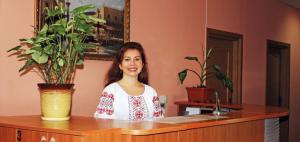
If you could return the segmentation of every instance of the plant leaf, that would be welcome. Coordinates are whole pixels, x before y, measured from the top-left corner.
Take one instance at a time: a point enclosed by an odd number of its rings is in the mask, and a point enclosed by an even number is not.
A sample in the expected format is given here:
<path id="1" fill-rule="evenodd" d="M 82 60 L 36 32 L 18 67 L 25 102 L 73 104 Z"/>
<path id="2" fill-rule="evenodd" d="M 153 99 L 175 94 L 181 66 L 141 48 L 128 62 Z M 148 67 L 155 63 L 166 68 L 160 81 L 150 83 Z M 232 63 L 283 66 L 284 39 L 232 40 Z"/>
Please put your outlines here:
<path id="1" fill-rule="evenodd" d="M 212 49 L 214 48 L 209 48 L 208 52 L 207 50 L 206 58 L 209 58 L 213 50 Z"/>
<path id="2" fill-rule="evenodd" d="M 85 51 L 87 49 L 95 49 L 96 47 L 96 45 L 92 43 L 85 43 L 84 46 Z"/>
<path id="3" fill-rule="evenodd" d="M 38 33 L 39 35 L 44 36 L 45 36 L 48 30 L 48 25 L 49 24 L 45 23 L 42 28 Z"/>
<path id="4" fill-rule="evenodd" d="M 76 65 L 82 65 L 83 64 L 83 60 L 81 59 L 79 59 L 76 63 Z"/>
<path id="5" fill-rule="evenodd" d="M 35 52 L 31 55 L 33 57 L 31 58 L 39 64 L 42 64 L 47 62 L 48 60 L 48 55 L 43 53 Z"/>
<path id="6" fill-rule="evenodd" d="M 183 59 L 192 60 L 198 61 L 198 58 L 196 57 L 190 56 L 188 56 Z"/>
<path id="7" fill-rule="evenodd" d="M 24 54 L 28 54 L 26 55 L 31 54 L 38 51 L 34 50 L 30 50 L 32 49 L 25 51 Z"/>
<path id="8" fill-rule="evenodd" d="M 216 78 L 222 82 L 224 86 L 230 90 L 232 93 L 233 91 L 233 84 L 229 77 L 225 74 L 223 73 L 221 69 L 218 65 L 214 65 L 213 67 L 216 72 Z"/>
<path id="9" fill-rule="evenodd" d="M 87 17 L 91 20 L 95 23 L 105 24 L 107 22 L 105 20 L 97 18 L 92 16 L 89 16 Z"/>
<path id="10" fill-rule="evenodd" d="M 80 22 L 77 22 L 76 29 L 77 30 L 84 33 L 91 33 L 92 32 L 92 28 L 93 27 L 89 26 L 88 25 L 85 21 L 81 20 Z"/>
<path id="11" fill-rule="evenodd" d="M 88 10 L 94 9 L 96 7 L 94 5 L 90 4 L 89 5 L 85 5 L 78 7 L 74 9 L 73 9 L 72 13 L 76 15 L 77 14 L 82 13 Z"/>
<path id="12" fill-rule="evenodd" d="M 16 51 L 20 50 L 21 47 L 23 47 L 19 45 L 15 47 L 8 50 L 7 51 L 7 52 Z"/>
<path id="13" fill-rule="evenodd" d="M 40 52 L 40 53 L 43 52 L 43 48 L 38 44 L 36 44 L 29 50 L 34 50 Z"/>
<path id="14" fill-rule="evenodd" d="M 20 68 L 19 71 L 20 72 L 32 65 L 34 62 L 32 59 L 28 59 L 23 67 Z"/>
<path id="15" fill-rule="evenodd" d="M 222 72 L 220 66 L 219 66 L 215 64 L 211 67 L 213 67 L 215 71 L 220 72 Z"/>
<path id="16" fill-rule="evenodd" d="M 33 44 L 35 39 L 36 38 L 31 38 L 27 39 L 21 41 L 29 44 Z"/>
<path id="17" fill-rule="evenodd" d="M 44 49 L 43 47 L 44 54 L 45 53 L 49 55 L 51 55 L 53 53 L 52 48 L 52 47 L 48 45 L 48 47 L 47 45 Z"/>
<path id="18" fill-rule="evenodd" d="M 49 26 L 49 30 L 53 31 L 55 33 L 59 33 L 61 35 L 65 35 L 66 31 L 64 30 L 66 30 L 62 24 L 58 23 L 54 24 Z"/>
<path id="19" fill-rule="evenodd" d="M 16 57 L 19 58 L 20 58 L 28 56 L 27 54 L 21 54 Z"/>
<path id="20" fill-rule="evenodd" d="M 59 60 L 58 58 L 58 65 L 62 67 L 64 66 L 65 62 L 64 60 L 60 58 Z"/>
<path id="21" fill-rule="evenodd" d="M 183 70 L 180 72 L 178 74 L 179 79 L 181 83 L 182 84 L 185 79 L 187 75 L 187 69 Z"/>

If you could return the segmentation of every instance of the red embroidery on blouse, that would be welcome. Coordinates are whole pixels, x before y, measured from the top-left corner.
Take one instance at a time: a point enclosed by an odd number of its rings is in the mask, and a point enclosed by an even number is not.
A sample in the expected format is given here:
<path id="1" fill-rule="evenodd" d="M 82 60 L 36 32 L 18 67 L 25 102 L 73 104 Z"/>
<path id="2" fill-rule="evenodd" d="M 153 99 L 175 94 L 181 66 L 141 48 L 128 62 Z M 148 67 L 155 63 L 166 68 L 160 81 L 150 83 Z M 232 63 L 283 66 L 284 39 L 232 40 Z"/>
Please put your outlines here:
<path id="1" fill-rule="evenodd" d="M 148 113 L 148 109 L 145 101 L 143 96 L 130 96 L 128 97 L 129 109 L 129 119 L 132 120 L 142 120 L 146 118 Z"/>
<path id="2" fill-rule="evenodd" d="M 135 115 L 135 119 L 138 120 L 142 120 L 144 117 L 144 112 L 141 110 L 137 110 L 134 115 Z"/>
<path id="3" fill-rule="evenodd" d="M 152 102 L 153 102 L 154 107 L 154 111 L 153 116 L 156 117 L 160 117 L 162 115 L 161 106 L 160 108 L 159 98 L 157 96 L 153 96 Z"/>
<path id="4" fill-rule="evenodd" d="M 100 100 L 100 102 L 97 108 L 97 112 L 100 114 L 106 113 L 108 115 L 112 115 L 114 113 L 113 104 L 114 100 L 114 96 L 113 94 L 109 94 L 106 92 L 104 92 L 101 97 Z"/>
<path id="5" fill-rule="evenodd" d="M 134 99 L 133 101 L 133 105 L 136 107 L 140 107 L 141 105 L 141 100 L 139 99 Z"/>

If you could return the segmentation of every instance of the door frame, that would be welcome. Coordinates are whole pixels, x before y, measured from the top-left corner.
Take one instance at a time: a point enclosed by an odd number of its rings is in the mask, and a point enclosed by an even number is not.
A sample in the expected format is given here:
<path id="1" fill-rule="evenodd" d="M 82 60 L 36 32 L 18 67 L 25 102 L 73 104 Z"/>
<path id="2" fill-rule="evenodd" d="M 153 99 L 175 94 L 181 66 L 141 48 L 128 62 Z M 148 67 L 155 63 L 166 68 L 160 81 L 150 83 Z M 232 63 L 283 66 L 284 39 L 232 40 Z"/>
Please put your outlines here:
<path id="1" fill-rule="evenodd" d="M 281 49 L 283 48 L 288 51 L 285 53 L 283 54 L 285 54 L 289 57 L 288 60 L 288 65 L 287 65 L 289 69 L 289 72 L 287 72 L 288 80 L 286 82 L 288 86 L 289 90 L 288 88 L 288 106 L 286 107 L 290 108 L 290 69 L 291 71 L 290 67 L 291 59 L 290 55 L 291 49 L 290 50 L 291 45 L 290 44 L 278 41 L 267 39 L 266 46 L 266 77 L 265 94 L 265 104 L 267 104 L 267 82 L 268 68 L 267 70 L 268 64 L 268 55 L 269 49 L 268 45 L 271 44 L 272 44 L 278 47 L 274 47 L 276 48 L 281 48 Z"/>
<path id="2" fill-rule="evenodd" d="M 234 42 L 233 51 L 233 65 L 238 65 L 235 67 L 237 71 L 236 75 L 235 80 L 236 84 L 233 84 L 235 93 L 233 94 L 237 96 L 236 101 L 238 101 L 234 103 L 238 104 L 242 104 L 242 82 L 243 56 L 243 35 L 235 33 L 225 31 L 209 28 L 207 28 L 207 36 L 206 43 L 208 43 L 209 38 L 216 38 L 220 39 L 227 40 Z"/>
<path id="3" fill-rule="evenodd" d="M 288 110 L 290 107 L 290 86 L 290 74 L 291 70 L 290 66 L 291 62 L 291 44 L 277 41 L 273 40 L 267 39 L 266 44 L 266 77 L 265 94 L 265 105 L 267 105 L 267 86 L 268 66 L 268 60 L 269 44 L 272 44 L 278 47 L 272 47 L 275 48 L 280 48 L 285 50 L 287 50 L 282 53 L 286 55 L 290 58 L 287 58 L 289 71 L 287 73 L 288 79 L 286 82 L 288 86 L 287 89 L 288 87 Z M 285 116 L 287 117 L 283 117 L 279 118 L 280 128 L 279 132 L 283 134 L 279 136 L 279 141 L 282 142 L 289 141 L 289 116 Z"/>

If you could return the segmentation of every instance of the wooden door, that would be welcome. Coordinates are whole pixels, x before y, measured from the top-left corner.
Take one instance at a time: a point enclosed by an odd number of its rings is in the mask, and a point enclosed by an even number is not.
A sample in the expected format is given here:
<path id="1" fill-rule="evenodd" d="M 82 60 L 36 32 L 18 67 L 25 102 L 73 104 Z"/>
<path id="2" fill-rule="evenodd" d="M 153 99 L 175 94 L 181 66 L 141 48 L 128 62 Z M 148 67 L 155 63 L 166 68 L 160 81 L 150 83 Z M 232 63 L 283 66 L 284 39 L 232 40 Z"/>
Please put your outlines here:
<path id="1" fill-rule="evenodd" d="M 289 101 L 290 85 L 289 87 L 290 77 L 289 73 L 290 71 L 290 49 L 288 44 L 284 44 L 282 43 L 269 40 L 267 43 L 267 74 L 266 103 L 267 105 L 283 107 L 289 108 Z"/>
<path id="2" fill-rule="evenodd" d="M 267 68 L 267 85 L 266 104 L 269 105 L 276 106 L 280 106 L 282 105 L 282 101 L 281 92 L 282 89 L 280 85 L 281 66 L 282 62 L 281 61 L 281 53 L 280 49 L 275 48 L 271 48 L 268 52 L 267 61 L 268 59 Z"/>
<path id="3" fill-rule="evenodd" d="M 232 66 L 231 61 L 232 63 L 232 41 L 216 39 L 217 38 L 210 38 L 209 40 L 208 38 L 209 48 L 213 48 L 213 52 L 211 57 L 208 61 L 208 66 L 215 64 L 219 65 L 224 73 L 226 73 L 231 79 L 232 77 L 232 69 L 231 71 Z M 218 79 L 214 77 L 211 78 L 207 80 L 207 85 L 209 88 L 213 88 L 215 90 L 219 92 L 219 94 L 221 102 L 227 102 L 232 101 L 232 93 L 228 91 Z M 211 72 L 213 72 L 213 69 L 210 69 Z"/>
<path id="4" fill-rule="evenodd" d="M 267 43 L 267 70 L 266 93 L 266 105 L 273 106 L 284 107 L 289 108 L 290 80 L 290 46 L 289 44 L 276 41 L 268 40 Z M 289 129 L 289 118 L 288 116 L 286 117 L 281 117 L 280 120 L 280 142 L 284 142 L 288 141 Z"/>
<path id="5" fill-rule="evenodd" d="M 213 29 L 208 29 L 207 44 L 207 49 L 213 48 L 213 52 L 211 58 L 207 61 L 207 66 L 211 66 L 215 64 L 219 65 L 224 73 L 226 73 L 231 79 L 233 83 L 233 92 L 231 92 L 223 86 L 222 82 L 214 77 L 208 79 L 206 83 L 209 88 L 212 88 L 219 92 L 221 101 L 221 103 L 234 104 L 241 104 L 242 96 L 242 36 L 238 34 L 221 31 Z"/>

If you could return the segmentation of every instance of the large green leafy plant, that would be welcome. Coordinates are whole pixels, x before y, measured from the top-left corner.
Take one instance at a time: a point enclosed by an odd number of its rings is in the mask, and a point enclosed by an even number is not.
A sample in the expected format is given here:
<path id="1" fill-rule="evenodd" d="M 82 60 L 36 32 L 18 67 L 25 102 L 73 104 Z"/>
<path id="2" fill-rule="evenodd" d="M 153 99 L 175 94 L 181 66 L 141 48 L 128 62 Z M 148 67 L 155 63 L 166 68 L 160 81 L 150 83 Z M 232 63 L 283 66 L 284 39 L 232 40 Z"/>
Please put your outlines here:
<path id="1" fill-rule="evenodd" d="M 37 69 L 40 75 L 46 83 L 53 84 L 67 84 L 72 83 L 76 68 L 83 63 L 84 58 L 84 54 L 88 48 L 94 47 L 90 44 L 85 42 L 86 38 L 93 35 L 94 24 L 102 24 L 106 22 L 102 19 L 99 19 L 90 15 L 85 14 L 87 11 L 96 8 L 92 5 L 87 5 L 78 7 L 71 11 L 67 19 L 67 10 L 62 3 L 52 9 L 45 8 L 46 14 L 45 18 L 46 24 L 39 30 L 35 31 L 35 36 L 31 38 L 24 39 L 20 39 L 20 45 L 8 50 L 8 52 L 15 51 L 20 59 L 26 61 L 24 65 L 18 70 L 21 72 L 25 72 L 33 69 Z"/>
<path id="2" fill-rule="evenodd" d="M 198 63 L 200 67 L 200 71 L 198 72 L 194 70 L 190 69 L 185 69 L 179 72 L 178 75 L 179 79 L 182 84 L 184 80 L 185 80 L 188 73 L 189 72 L 195 73 L 199 80 L 199 84 L 196 86 L 199 88 L 206 88 L 205 81 L 210 78 L 213 77 L 215 77 L 222 82 L 223 85 L 231 91 L 233 91 L 233 86 L 232 82 L 228 76 L 222 72 L 221 68 L 217 65 L 215 64 L 211 66 L 207 66 L 207 61 L 211 58 L 212 50 L 213 52 L 212 48 L 209 49 L 205 55 L 205 52 L 203 48 L 202 47 L 203 54 L 203 58 L 202 62 L 197 59 L 199 58 L 192 56 L 188 56 L 183 59 L 185 59 L 197 62 Z"/>

